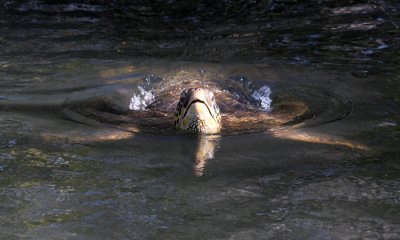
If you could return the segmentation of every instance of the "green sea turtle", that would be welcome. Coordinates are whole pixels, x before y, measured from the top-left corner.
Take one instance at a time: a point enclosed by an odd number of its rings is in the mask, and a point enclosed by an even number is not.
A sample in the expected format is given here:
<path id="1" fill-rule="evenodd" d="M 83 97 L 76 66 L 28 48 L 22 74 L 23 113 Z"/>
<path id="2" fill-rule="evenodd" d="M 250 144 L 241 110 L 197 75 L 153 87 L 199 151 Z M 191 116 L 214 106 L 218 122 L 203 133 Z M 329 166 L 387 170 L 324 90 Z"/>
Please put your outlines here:
<path id="1" fill-rule="evenodd" d="M 262 106 L 262 101 L 266 100 L 271 101 L 269 94 L 263 96 L 263 91 L 271 91 L 268 87 L 254 87 L 243 81 L 231 78 L 222 78 L 218 80 L 208 77 L 201 76 L 186 72 L 179 72 L 172 78 L 166 77 L 162 80 L 145 81 L 142 85 L 138 85 L 134 93 L 124 86 L 114 92 L 112 96 L 100 96 L 81 102 L 73 104 L 67 104 L 63 110 L 67 118 L 89 124 L 104 124 L 134 133 L 165 135 L 184 133 L 218 134 L 225 135 L 233 135 L 245 133 L 261 132 L 271 128 L 287 124 L 305 114 L 308 110 L 307 102 L 291 97 L 276 97 L 272 106 Z"/>
<path id="2" fill-rule="evenodd" d="M 80 141 L 113 141 L 131 137 L 136 134 L 167 135 L 174 135 L 184 133 L 191 133 L 200 136 L 195 158 L 196 162 L 194 166 L 196 175 L 201 176 L 207 160 L 212 159 L 220 138 L 225 135 L 236 135 L 246 133 L 266 133 L 281 138 L 314 143 L 338 145 L 359 149 L 367 149 L 364 145 L 359 144 L 338 138 L 305 131 L 305 126 L 316 125 L 345 117 L 350 108 L 346 100 L 329 92 L 317 91 L 310 88 L 298 88 L 279 89 L 271 96 L 269 86 L 260 86 L 256 87 L 241 77 L 207 76 L 186 71 L 175 72 L 170 76 L 146 78 L 142 83 L 137 83 L 133 89 L 125 84 L 114 88 L 106 94 L 75 103 L 67 103 L 63 109 L 64 116 L 71 120 L 101 127 L 97 129 L 115 129 L 115 131 L 101 131 L 97 136 L 83 136 Z"/>

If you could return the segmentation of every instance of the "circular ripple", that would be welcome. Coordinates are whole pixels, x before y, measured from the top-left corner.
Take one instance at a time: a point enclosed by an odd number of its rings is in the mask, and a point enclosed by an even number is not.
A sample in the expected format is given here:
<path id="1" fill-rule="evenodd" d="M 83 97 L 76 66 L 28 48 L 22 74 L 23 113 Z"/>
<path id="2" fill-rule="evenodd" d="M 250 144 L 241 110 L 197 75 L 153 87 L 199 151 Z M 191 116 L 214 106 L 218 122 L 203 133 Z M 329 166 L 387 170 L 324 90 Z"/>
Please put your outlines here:
<path id="1" fill-rule="evenodd" d="M 354 105 L 344 96 L 339 93 L 325 89 L 321 89 L 303 86 L 287 87 L 289 86 L 272 86 L 273 96 L 272 111 L 268 112 L 253 108 L 245 109 L 229 109 L 222 110 L 222 135 L 235 135 L 262 132 L 272 128 L 283 126 L 290 126 L 298 128 L 313 126 L 324 124 L 342 119 L 351 113 Z M 121 106 L 113 97 L 97 97 L 91 99 L 64 105 L 62 109 L 62 116 L 68 119 L 85 124 L 103 127 L 110 127 L 135 133 L 141 134 L 174 135 L 179 133 L 173 126 L 173 111 L 147 110 L 141 110 L 133 111 L 125 106 Z M 217 97 L 217 103 L 224 100 Z"/>

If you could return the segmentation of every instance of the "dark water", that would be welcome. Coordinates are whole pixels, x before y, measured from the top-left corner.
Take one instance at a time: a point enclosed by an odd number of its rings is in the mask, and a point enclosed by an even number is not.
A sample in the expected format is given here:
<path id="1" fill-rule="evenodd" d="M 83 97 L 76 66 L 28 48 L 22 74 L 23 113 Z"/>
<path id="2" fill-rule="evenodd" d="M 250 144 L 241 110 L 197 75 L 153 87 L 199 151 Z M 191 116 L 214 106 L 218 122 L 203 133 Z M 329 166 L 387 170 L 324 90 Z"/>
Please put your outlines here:
<path id="1" fill-rule="evenodd" d="M 331 1 L 200 1 L 195 3 L 168 1 L 98 1 L 98 5 L 90 1 L 4 1 L 0 3 L 0 239 L 400 239 L 400 147 L 399 15 L 400 5 L 395 1 L 355 1 L 343 3 Z M 65 106 L 71 103 L 85 103 L 90 99 L 133 94 L 139 83 L 151 78 L 182 80 L 183 76 L 192 76 L 200 72 L 228 78 L 241 76 L 257 84 L 270 86 L 275 99 L 279 99 L 278 89 L 297 89 L 295 96 L 311 99 L 309 105 L 318 106 L 304 119 L 298 119 L 294 128 L 276 128 L 266 131 L 204 139 L 183 135 L 147 134 L 129 131 L 125 128 L 65 114 Z"/>

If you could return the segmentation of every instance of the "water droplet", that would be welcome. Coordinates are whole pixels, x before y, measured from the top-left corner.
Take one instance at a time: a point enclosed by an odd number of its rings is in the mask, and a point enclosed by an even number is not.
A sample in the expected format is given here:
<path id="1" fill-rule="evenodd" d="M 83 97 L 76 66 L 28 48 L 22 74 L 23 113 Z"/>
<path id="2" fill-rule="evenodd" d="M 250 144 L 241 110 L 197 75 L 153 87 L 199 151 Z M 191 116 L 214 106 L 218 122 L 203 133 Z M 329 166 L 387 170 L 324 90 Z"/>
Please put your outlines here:
<path id="1" fill-rule="evenodd" d="M 138 86 L 139 93 L 137 94 L 133 94 L 133 95 L 130 101 L 129 109 L 134 110 L 145 110 L 146 107 L 155 100 L 155 97 L 152 91 L 153 90 L 147 90 L 143 87 L 142 86 Z"/>
<path id="2" fill-rule="evenodd" d="M 268 112 L 269 111 L 271 111 L 271 107 L 272 99 L 270 98 L 271 90 L 269 86 L 265 85 L 258 90 L 253 91 L 252 96 L 257 102 L 258 100 L 260 105 L 260 109 L 261 109 Z"/>

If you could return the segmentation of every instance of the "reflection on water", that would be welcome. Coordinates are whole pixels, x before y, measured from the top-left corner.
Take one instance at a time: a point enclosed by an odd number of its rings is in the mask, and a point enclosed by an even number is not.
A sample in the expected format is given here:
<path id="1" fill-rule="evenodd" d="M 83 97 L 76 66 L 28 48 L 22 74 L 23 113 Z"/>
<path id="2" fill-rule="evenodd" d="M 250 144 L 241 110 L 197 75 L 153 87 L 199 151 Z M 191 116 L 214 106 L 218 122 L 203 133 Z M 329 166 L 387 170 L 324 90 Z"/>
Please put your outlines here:
<path id="1" fill-rule="evenodd" d="M 199 137 L 198 145 L 195 156 L 195 160 L 196 160 L 194 168 L 196 176 L 200 177 L 203 175 L 207 162 L 208 161 L 212 160 L 214 157 L 215 152 L 220 140 L 220 136 L 216 135 L 205 135 Z"/>
<path id="2" fill-rule="evenodd" d="M 400 127 L 399 58 L 399 3 L 395 1 L 230 1 L 162 2 L 127 1 L 123 4 L 115 1 L 38 1 L 9 1 L 0 2 L 0 239 L 400 239 L 399 161 Z M 194 82 L 220 90 L 221 109 L 226 109 L 224 133 L 198 137 L 178 134 L 171 128 L 169 110 L 175 108 L 175 95 Z M 259 108 L 252 114 L 240 116 L 243 105 Z M 170 100 L 164 104 L 164 114 L 160 113 L 157 98 Z M 183 83 L 175 88 L 164 83 Z M 224 98 L 226 91 L 237 98 Z M 131 111 L 146 106 L 149 111 Z M 132 101 L 132 95 L 146 101 Z"/>

